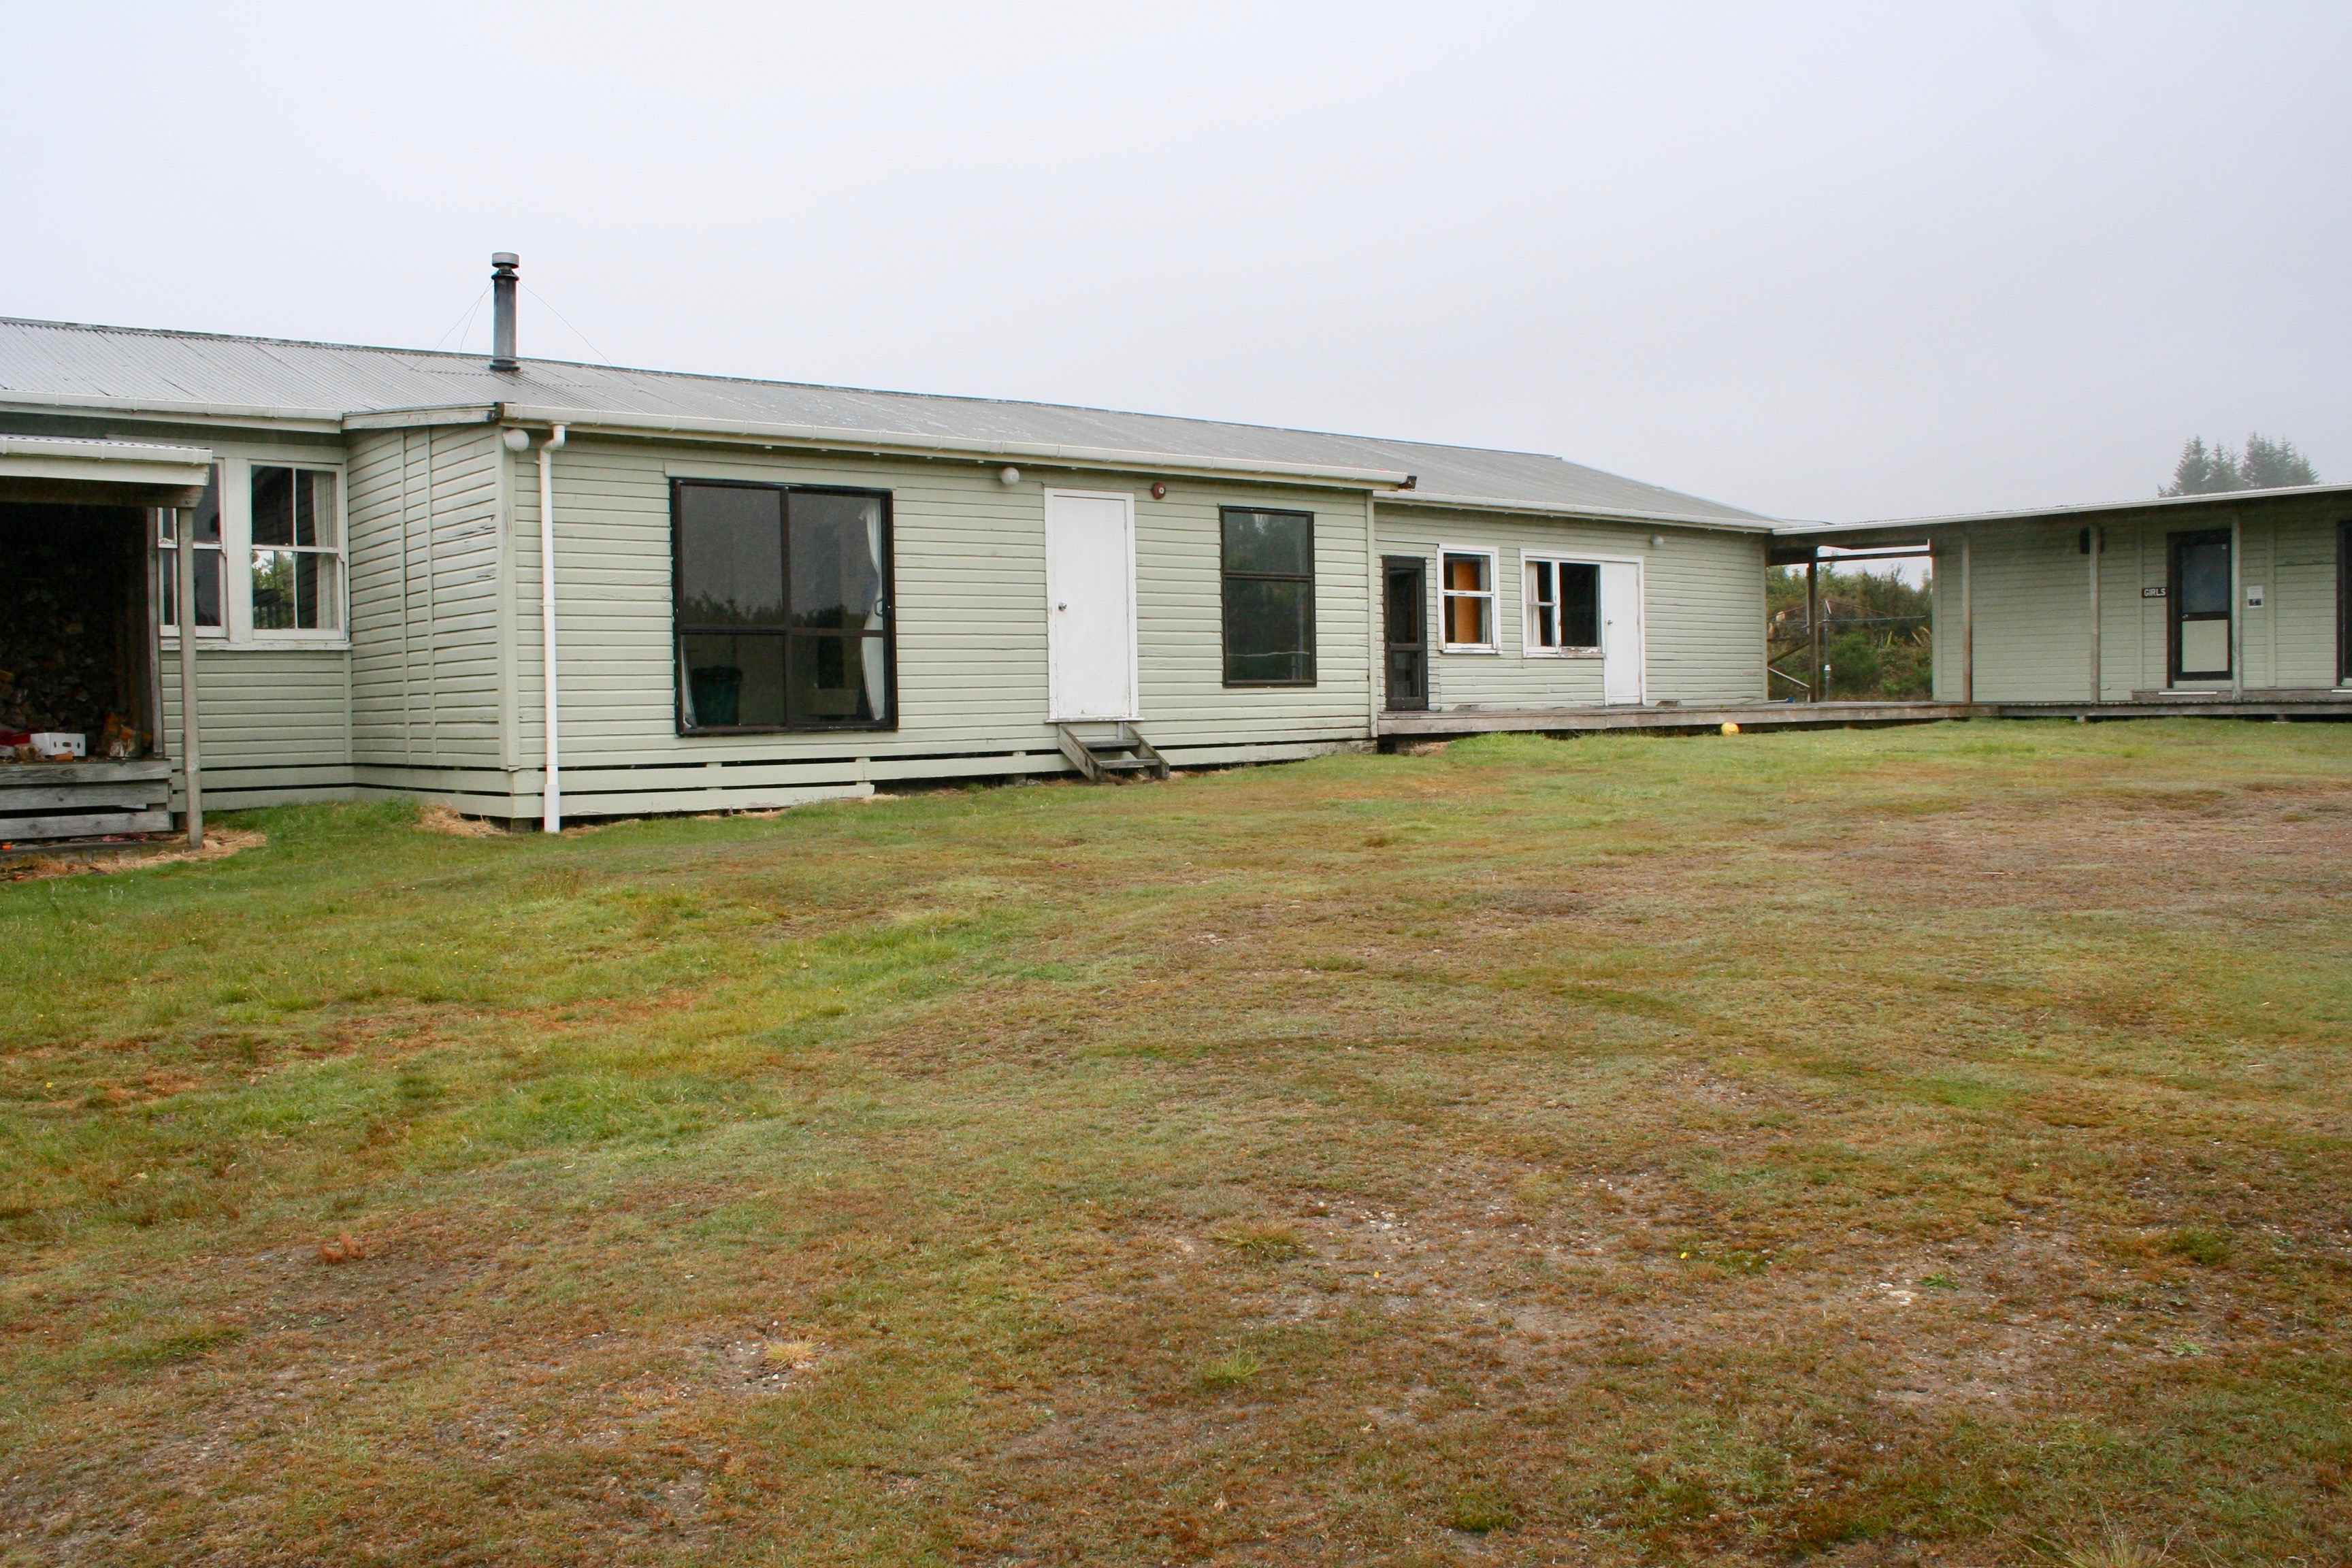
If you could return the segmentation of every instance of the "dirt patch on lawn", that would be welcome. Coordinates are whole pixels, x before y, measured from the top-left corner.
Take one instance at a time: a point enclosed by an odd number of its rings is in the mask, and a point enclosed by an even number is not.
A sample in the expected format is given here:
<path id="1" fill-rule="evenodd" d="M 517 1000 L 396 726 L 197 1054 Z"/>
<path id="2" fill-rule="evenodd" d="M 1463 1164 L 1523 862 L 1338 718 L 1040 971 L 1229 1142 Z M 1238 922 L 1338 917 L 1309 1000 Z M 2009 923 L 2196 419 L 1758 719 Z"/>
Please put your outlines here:
<path id="1" fill-rule="evenodd" d="M 259 831 L 232 827 L 207 828 L 202 849 L 187 849 L 184 838 L 160 839 L 149 845 L 80 850 L 63 849 L 0 864 L 0 883 L 88 874 L 110 875 L 173 865 L 219 860 L 268 843 L 266 836 Z"/>

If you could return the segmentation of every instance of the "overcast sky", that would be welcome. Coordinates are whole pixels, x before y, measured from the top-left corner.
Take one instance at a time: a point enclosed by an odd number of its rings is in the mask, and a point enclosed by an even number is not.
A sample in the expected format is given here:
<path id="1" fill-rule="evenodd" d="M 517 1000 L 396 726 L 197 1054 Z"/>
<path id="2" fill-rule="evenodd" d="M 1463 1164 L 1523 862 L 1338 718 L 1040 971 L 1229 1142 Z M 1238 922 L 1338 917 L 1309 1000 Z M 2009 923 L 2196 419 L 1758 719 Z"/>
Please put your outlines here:
<path id="1" fill-rule="evenodd" d="M 411 346 L 454 345 L 497 247 L 523 256 L 525 353 L 771 378 L 1064 402 L 1545 451 L 1782 516 L 1841 521 L 2151 494 L 2188 435 L 2292 438 L 2330 479 L 2351 479 L 2352 6 L 2090 3 L 1838 5 L 1112 5 L 1067 6 L 13 5 L 0 114 L 0 314 Z"/>

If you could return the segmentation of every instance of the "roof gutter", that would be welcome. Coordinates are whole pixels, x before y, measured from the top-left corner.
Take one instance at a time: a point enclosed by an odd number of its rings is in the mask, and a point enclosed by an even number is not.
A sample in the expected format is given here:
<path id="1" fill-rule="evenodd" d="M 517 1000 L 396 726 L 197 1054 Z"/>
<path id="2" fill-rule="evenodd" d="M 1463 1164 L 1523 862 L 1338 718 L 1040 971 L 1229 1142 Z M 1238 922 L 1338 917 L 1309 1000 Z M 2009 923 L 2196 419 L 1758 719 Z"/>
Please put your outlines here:
<path id="1" fill-rule="evenodd" d="M 0 470 L 61 477 L 162 485 L 204 485 L 214 456 L 209 448 L 173 445 L 0 435 Z"/>
<path id="2" fill-rule="evenodd" d="M 345 411 L 278 405 L 220 404 L 207 402 L 37 393 L 18 390 L 0 390 L 0 410 L 83 410 L 120 415 L 153 415 L 178 420 L 225 424 L 261 422 L 275 426 L 333 433 L 345 427 Z"/>
<path id="3" fill-rule="evenodd" d="M 1687 514 L 1517 500 L 1497 498 L 1447 495 L 1417 490 L 1380 499 L 1384 505 L 1496 511 L 1610 521 L 1629 521 L 1749 532 L 1769 533 L 1783 531 L 1773 520 L 1762 518 L 1747 521 Z"/>
<path id="4" fill-rule="evenodd" d="M 1416 479 L 1410 472 L 1059 444 L 998 440 L 782 423 L 640 415 L 512 404 L 390 411 L 352 416 L 343 423 L 350 429 L 391 428 L 415 425 L 491 422 L 527 426 L 565 425 L 574 435 L 606 434 L 719 440 L 830 450 L 848 449 L 885 456 L 962 457 L 990 460 L 1016 459 L 1042 466 L 1236 477 L 1262 481 L 1391 490 L 1410 489 Z"/>

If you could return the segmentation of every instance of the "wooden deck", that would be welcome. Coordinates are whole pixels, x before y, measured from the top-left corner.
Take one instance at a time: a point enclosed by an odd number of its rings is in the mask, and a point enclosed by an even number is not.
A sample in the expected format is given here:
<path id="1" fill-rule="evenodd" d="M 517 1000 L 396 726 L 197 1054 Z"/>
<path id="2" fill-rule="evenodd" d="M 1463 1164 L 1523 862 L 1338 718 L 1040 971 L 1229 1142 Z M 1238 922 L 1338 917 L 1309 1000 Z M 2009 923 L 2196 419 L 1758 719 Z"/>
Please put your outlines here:
<path id="1" fill-rule="evenodd" d="M 0 844 L 167 831 L 173 824 L 169 805 L 173 764 L 161 760 L 0 764 Z"/>
<path id="2" fill-rule="evenodd" d="M 1727 722 L 1748 731 L 1911 724 L 1955 720 L 2048 718 L 2095 721 L 2169 717 L 2232 718 L 2249 720 L 2352 720 L 2352 691 L 2203 696 L 2151 696 L 2099 703 L 2021 703 L 1850 702 L 1531 709 L 1469 709 L 1424 712 L 1383 712 L 1378 721 L 1380 737 L 1438 738 L 1492 732 L 1568 734 L 1631 730 L 1675 732 L 1718 730 Z"/>

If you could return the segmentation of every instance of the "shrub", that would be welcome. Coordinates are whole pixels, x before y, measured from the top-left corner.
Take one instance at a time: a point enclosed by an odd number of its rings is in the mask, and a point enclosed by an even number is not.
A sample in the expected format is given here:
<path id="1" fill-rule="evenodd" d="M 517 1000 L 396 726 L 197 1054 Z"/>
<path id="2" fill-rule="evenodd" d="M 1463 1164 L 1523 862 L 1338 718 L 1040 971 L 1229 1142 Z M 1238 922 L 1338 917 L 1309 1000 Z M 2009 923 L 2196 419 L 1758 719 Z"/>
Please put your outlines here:
<path id="1" fill-rule="evenodd" d="M 1197 1383 L 1204 1389 L 1214 1391 L 1229 1390 L 1242 1386 L 1264 1371 L 1262 1361 L 1249 1352 L 1237 1352 L 1207 1364 L 1198 1374 Z"/>

